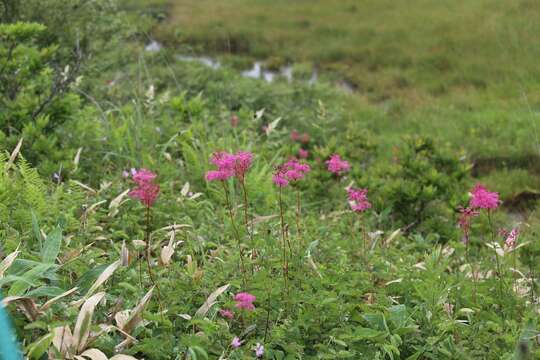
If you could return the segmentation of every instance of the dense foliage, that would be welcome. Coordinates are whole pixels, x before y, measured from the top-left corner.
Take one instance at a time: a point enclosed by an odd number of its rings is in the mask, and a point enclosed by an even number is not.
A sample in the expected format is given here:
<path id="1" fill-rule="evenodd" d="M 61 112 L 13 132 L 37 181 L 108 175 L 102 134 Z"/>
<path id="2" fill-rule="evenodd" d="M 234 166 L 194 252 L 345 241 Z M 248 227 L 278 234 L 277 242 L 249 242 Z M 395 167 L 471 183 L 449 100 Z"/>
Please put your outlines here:
<path id="1" fill-rule="evenodd" d="M 440 139 L 408 134 L 390 144 L 367 124 L 381 114 L 368 105 L 349 116 L 348 102 L 332 85 L 278 81 L 271 84 L 244 78 L 231 69 L 211 70 L 197 63 L 176 62 L 172 51 L 146 52 L 140 41 L 151 22 L 132 1 L 128 12 L 107 1 L 4 2 L 0 9 L 11 16 L 0 24 L 0 235 L 0 286 L 24 353 L 30 359 L 254 359 L 533 359 L 540 356 L 538 279 L 540 254 L 538 210 L 517 221 L 498 200 L 499 196 L 474 185 L 468 158 Z M 72 57 L 77 38 L 89 41 Z M 141 20 L 141 27 L 127 26 L 134 18 Z M 98 50 L 110 40 L 108 53 Z M 489 189 L 499 191 L 497 183 L 489 183 Z M 62 18 L 71 26 L 65 33 Z"/>

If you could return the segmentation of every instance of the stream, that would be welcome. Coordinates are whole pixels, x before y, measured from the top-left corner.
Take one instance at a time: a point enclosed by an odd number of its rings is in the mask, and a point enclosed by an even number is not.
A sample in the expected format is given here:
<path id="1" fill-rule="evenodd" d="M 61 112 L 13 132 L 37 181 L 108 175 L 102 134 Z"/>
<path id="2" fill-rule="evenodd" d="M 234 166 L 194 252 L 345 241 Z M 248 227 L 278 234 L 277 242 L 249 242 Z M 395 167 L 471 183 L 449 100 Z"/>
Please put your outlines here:
<path id="1" fill-rule="evenodd" d="M 271 83 L 278 79 L 282 78 L 286 80 L 290 83 L 294 80 L 293 65 L 286 65 L 281 67 L 277 70 L 270 70 L 265 67 L 265 62 L 261 61 L 255 61 L 250 69 L 240 71 L 240 73 L 243 77 L 263 80 L 269 83 Z M 199 56 L 178 54 L 174 58 L 179 61 L 190 62 L 196 62 L 215 70 L 224 67 L 217 59 L 207 56 Z M 347 93 L 354 93 L 355 89 L 353 85 L 345 80 L 342 80 L 335 83 L 338 88 Z M 164 48 L 159 42 L 153 40 L 145 46 L 145 51 L 150 52 L 158 52 Z M 319 73 L 314 69 L 311 74 L 310 78 L 306 81 L 309 85 L 313 85 L 319 81 Z"/>

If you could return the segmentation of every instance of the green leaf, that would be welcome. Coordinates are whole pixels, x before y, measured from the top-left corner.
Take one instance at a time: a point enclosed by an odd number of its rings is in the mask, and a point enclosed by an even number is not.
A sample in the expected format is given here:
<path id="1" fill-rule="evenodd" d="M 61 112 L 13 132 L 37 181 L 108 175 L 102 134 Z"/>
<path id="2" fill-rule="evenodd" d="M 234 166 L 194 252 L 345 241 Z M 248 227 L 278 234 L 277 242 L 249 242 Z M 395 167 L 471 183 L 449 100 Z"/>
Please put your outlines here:
<path id="1" fill-rule="evenodd" d="M 357 340 L 373 339 L 374 338 L 385 335 L 385 332 L 378 331 L 370 328 L 365 328 L 362 327 L 355 329 L 354 335 L 354 339 Z"/>
<path id="2" fill-rule="evenodd" d="M 36 240 L 38 241 L 40 253 L 42 250 L 42 239 L 39 224 L 37 217 L 34 211 L 32 209 L 31 213 L 32 219 L 32 227 Z"/>
<path id="3" fill-rule="evenodd" d="M 370 325 L 371 327 L 376 329 L 380 331 L 383 331 L 388 332 L 388 329 L 384 315 L 380 313 L 373 313 L 369 314 L 364 314 L 363 317 Z"/>
<path id="4" fill-rule="evenodd" d="M 29 345 L 27 354 L 30 359 L 40 359 L 45 353 L 51 344 L 53 338 L 53 334 L 49 333 L 35 342 Z"/>
<path id="5" fill-rule="evenodd" d="M 37 280 L 44 277 L 43 275 L 51 268 L 56 266 L 53 264 L 41 264 L 31 269 L 25 273 L 13 284 L 8 292 L 9 296 L 18 296 L 23 295 L 26 290 L 31 287 L 36 286 Z"/>
<path id="6" fill-rule="evenodd" d="M 62 227 L 56 227 L 52 232 L 48 234 L 43 246 L 42 255 L 42 261 L 45 263 L 54 263 L 60 251 L 61 244 L 62 240 Z"/>

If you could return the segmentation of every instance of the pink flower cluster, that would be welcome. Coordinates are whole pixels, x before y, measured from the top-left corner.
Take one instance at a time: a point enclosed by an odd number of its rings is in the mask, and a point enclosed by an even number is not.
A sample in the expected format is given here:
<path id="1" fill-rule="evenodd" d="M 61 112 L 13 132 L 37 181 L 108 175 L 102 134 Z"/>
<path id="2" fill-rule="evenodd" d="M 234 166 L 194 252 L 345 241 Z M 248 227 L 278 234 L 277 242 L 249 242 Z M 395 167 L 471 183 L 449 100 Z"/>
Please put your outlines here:
<path id="1" fill-rule="evenodd" d="M 151 207 L 159 195 L 160 189 L 159 185 L 153 182 L 157 176 L 156 174 L 148 170 L 144 169 L 136 170 L 132 168 L 132 180 L 138 185 L 134 190 L 130 191 L 128 195 L 133 198 L 138 199 L 147 207 Z"/>
<path id="2" fill-rule="evenodd" d="M 348 199 L 352 210 L 356 212 L 364 212 L 372 206 L 367 197 L 368 189 L 360 189 L 351 188 L 347 189 L 348 195 Z"/>
<path id="3" fill-rule="evenodd" d="M 277 186 L 282 187 L 288 186 L 290 182 L 295 182 L 304 178 L 305 176 L 311 169 L 309 165 L 304 163 L 299 162 L 297 159 L 292 159 L 287 162 L 279 166 L 273 176 L 272 180 Z"/>
<path id="4" fill-rule="evenodd" d="M 330 159 L 326 161 L 327 166 L 329 171 L 335 174 L 340 175 L 344 172 L 346 172 L 350 170 L 350 165 L 346 160 L 342 160 L 338 154 L 333 154 L 330 158 Z"/>
<path id="5" fill-rule="evenodd" d="M 239 179 L 243 180 L 246 173 L 252 164 L 253 154 L 249 152 L 244 152 L 242 151 L 235 154 L 231 154 L 226 152 L 217 152 L 212 155 L 210 162 L 216 166 L 218 170 L 211 170 L 206 173 L 206 181 L 224 181 L 234 176 Z"/>
<path id="6" fill-rule="evenodd" d="M 256 310 L 254 305 L 253 302 L 256 301 L 256 297 L 249 293 L 245 292 L 241 292 L 234 296 L 234 301 L 236 302 L 235 306 L 239 309 L 244 309 L 250 311 Z M 226 309 L 220 309 L 219 314 L 226 319 L 231 320 L 234 318 L 234 314 L 232 310 Z"/>
<path id="7" fill-rule="evenodd" d="M 507 237 L 505 241 L 505 245 L 509 248 L 515 248 L 517 244 L 517 240 L 519 236 L 519 229 L 517 228 L 515 228 L 511 230 Z"/>
<path id="8" fill-rule="evenodd" d="M 487 190 L 487 188 L 480 184 L 477 184 L 471 192 L 472 196 L 468 205 L 472 208 L 489 209 L 495 209 L 500 205 L 499 194 L 496 192 L 491 192 Z"/>
<path id="9" fill-rule="evenodd" d="M 309 156 L 309 151 L 302 148 L 301 147 L 298 151 L 298 157 L 302 159 L 307 159 Z"/>
<path id="10" fill-rule="evenodd" d="M 254 307 L 253 303 L 256 299 L 257 298 L 253 295 L 249 293 L 245 292 L 242 292 L 235 295 L 234 299 L 236 303 L 235 306 L 240 309 L 244 309 L 250 311 L 256 310 L 255 309 L 255 305 Z"/>

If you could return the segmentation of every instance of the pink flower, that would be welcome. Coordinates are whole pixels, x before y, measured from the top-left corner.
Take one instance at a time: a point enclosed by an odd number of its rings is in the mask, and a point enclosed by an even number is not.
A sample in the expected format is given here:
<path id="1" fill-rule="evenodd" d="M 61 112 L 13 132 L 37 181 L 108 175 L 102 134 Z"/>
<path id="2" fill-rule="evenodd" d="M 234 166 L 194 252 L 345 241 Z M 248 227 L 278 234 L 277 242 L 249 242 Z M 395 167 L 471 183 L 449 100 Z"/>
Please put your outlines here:
<path id="1" fill-rule="evenodd" d="M 132 169 L 132 179 L 136 182 L 138 186 L 127 194 L 133 198 L 138 199 L 147 207 L 151 207 L 159 195 L 160 189 L 159 185 L 154 183 L 153 182 L 157 175 L 149 170 L 143 169 L 138 170 Z"/>
<path id="2" fill-rule="evenodd" d="M 470 200 L 469 206 L 473 208 L 488 209 L 494 209 L 498 207 L 500 203 L 499 194 L 495 192 L 489 192 L 486 187 L 478 183 L 471 192 L 472 196 Z"/>
<path id="3" fill-rule="evenodd" d="M 154 173 L 146 169 L 139 169 L 141 170 L 136 170 L 132 171 L 132 179 L 139 185 L 146 183 L 151 182 L 155 179 L 157 175 Z"/>
<path id="4" fill-rule="evenodd" d="M 341 173 L 346 172 L 350 170 L 350 165 L 347 161 L 343 160 L 342 160 L 338 154 L 335 154 L 330 157 L 330 159 L 326 161 L 327 166 L 329 171 L 334 174 L 341 175 Z"/>
<path id="5" fill-rule="evenodd" d="M 508 236 L 505 241 L 505 245 L 509 248 L 515 248 L 517 244 L 517 240 L 519 235 L 519 229 L 517 228 L 513 228 L 515 229 L 512 229 L 508 235 Z"/>
<path id="6" fill-rule="evenodd" d="M 242 292 L 235 295 L 234 299 L 236 303 L 235 307 L 242 309 L 252 311 L 256 308 L 253 304 L 253 303 L 256 299 L 257 298 L 253 295 L 249 293 L 245 292 Z"/>
<path id="7" fill-rule="evenodd" d="M 128 193 L 130 197 L 138 199 L 147 207 L 151 207 L 159 195 L 160 189 L 159 185 L 152 183 L 143 183 L 136 188 Z"/>
<path id="8" fill-rule="evenodd" d="M 352 210 L 356 212 L 364 212 L 372 206 L 367 197 L 368 189 L 360 189 L 351 188 L 347 189 L 348 195 L 348 199 Z"/>
<path id="9" fill-rule="evenodd" d="M 249 152 L 243 152 L 243 151 L 235 154 L 235 165 L 234 170 L 235 174 L 238 178 L 242 178 L 246 175 L 245 174 L 250 167 L 253 159 L 253 154 Z"/>
<path id="10" fill-rule="evenodd" d="M 311 170 L 310 166 L 307 164 L 301 163 L 296 159 L 293 158 L 287 162 L 279 166 L 273 176 L 272 181 L 278 186 L 283 187 L 287 186 L 290 182 L 294 182 L 303 179 L 307 173 Z"/>
<path id="11" fill-rule="evenodd" d="M 278 172 L 274 174 L 272 178 L 272 182 L 276 185 L 280 187 L 284 187 L 288 185 L 289 183 L 289 182 L 285 176 L 285 174 L 280 172 Z"/>
<path id="12" fill-rule="evenodd" d="M 291 140 L 294 142 L 298 141 L 300 138 L 300 134 L 295 130 L 293 130 L 290 135 Z"/>
<path id="13" fill-rule="evenodd" d="M 304 159 L 308 158 L 309 156 L 309 151 L 301 148 L 298 151 L 298 157 Z"/>
<path id="14" fill-rule="evenodd" d="M 255 349 L 255 354 L 258 359 L 264 355 L 264 346 L 262 344 L 258 343 L 257 342 Z"/>
<path id="15" fill-rule="evenodd" d="M 466 208 L 461 207 L 459 210 L 460 212 L 460 216 L 458 222 L 459 227 L 461 228 L 464 234 L 463 240 L 464 244 L 468 244 L 469 240 L 469 236 L 470 224 L 472 217 L 475 217 L 479 215 L 478 211 L 468 207 Z"/>
<path id="16" fill-rule="evenodd" d="M 224 181 L 233 175 L 229 172 L 223 171 L 217 170 L 219 171 L 212 170 L 207 172 L 205 177 L 207 181 Z"/>
<path id="17" fill-rule="evenodd" d="M 243 343 L 239 338 L 235 336 L 231 342 L 231 345 L 233 349 L 235 349 L 239 348 L 242 344 Z"/>
<path id="18" fill-rule="evenodd" d="M 234 318 L 234 314 L 231 310 L 227 309 L 221 309 L 220 311 L 219 309 L 219 314 L 223 317 L 228 319 L 231 320 Z"/>
<path id="19" fill-rule="evenodd" d="M 216 180 L 223 181 L 235 175 L 238 179 L 243 179 L 252 162 L 253 154 L 248 152 L 239 152 L 235 154 L 231 154 L 226 152 L 217 152 L 212 155 L 210 162 L 217 166 L 218 170 L 211 170 L 206 173 L 206 179 L 209 181 L 214 181 Z"/>

